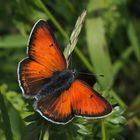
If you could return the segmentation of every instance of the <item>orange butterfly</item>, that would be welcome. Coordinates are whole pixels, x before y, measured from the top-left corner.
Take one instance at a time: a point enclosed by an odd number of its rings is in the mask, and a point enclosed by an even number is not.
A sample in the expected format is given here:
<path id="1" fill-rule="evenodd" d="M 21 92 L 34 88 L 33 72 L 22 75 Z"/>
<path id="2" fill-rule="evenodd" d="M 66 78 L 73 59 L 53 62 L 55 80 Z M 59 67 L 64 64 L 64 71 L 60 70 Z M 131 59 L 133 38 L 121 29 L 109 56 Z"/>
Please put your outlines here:
<path id="1" fill-rule="evenodd" d="M 46 119 L 54 123 L 61 124 L 65 124 L 72 120 L 75 116 L 82 117 L 89 119 L 100 118 L 104 117 L 112 111 L 111 105 L 99 94 L 95 91 L 89 86 L 81 80 L 75 80 L 75 75 L 73 71 L 68 69 L 67 66 L 66 61 L 63 54 L 58 46 L 58 45 L 49 28 L 48 24 L 44 20 L 39 20 L 34 26 L 30 35 L 29 43 L 27 51 L 28 57 L 24 59 L 19 63 L 18 68 L 18 74 L 19 84 L 21 89 L 24 96 L 28 98 L 35 98 L 35 110 L 42 116 Z"/>

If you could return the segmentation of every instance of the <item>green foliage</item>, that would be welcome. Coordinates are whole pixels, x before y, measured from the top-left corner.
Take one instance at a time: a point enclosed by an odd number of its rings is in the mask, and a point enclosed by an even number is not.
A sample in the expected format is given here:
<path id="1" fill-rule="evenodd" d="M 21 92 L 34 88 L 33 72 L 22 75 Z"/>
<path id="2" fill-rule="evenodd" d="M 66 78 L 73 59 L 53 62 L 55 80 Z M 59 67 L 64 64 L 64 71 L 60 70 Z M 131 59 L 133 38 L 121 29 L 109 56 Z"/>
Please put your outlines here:
<path id="1" fill-rule="evenodd" d="M 52 0 L 54 1 L 46 0 L 12 0 L 14 1 L 8 0 L 7 1 L 1 0 L 0 11 L 0 67 L 0 140 L 57 140 L 87 140 L 110 140 L 114 139 L 118 140 L 129 139 L 140 140 L 140 110 L 139 112 L 140 104 L 139 86 L 140 80 L 140 37 L 140 26 L 139 9 L 140 2 L 137 0 L 134 2 L 131 0 L 119 0 L 115 1 L 109 0 L 105 0 L 73 1 L 64 0 L 62 1 Z M 78 17 L 84 9 L 87 9 L 87 15 L 84 26 L 80 34 L 77 45 L 72 56 L 72 69 L 83 72 L 97 74 L 96 79 L 88 76 L 77 76 L 87 81 L 88 83 L 111 103 L 113 110 L 111 114 L 105 118 L 96 120 L 88 120 L 80 118 L 76 118 L 66 125 L 57 125 L 50 123 L 33 110 L 33 101 L 24 99 L 19 88 L 17 78 L 17 67 L 20 60 L 26 56 L 26 50 L 29 33 L 34 23 L 39 19 L 49 20 L 51 26 L 58 41 L 63 50 L 69 42 L 70 35 Z M 104 77 L 98 76 L 98 74 L 104 75 Z"/>

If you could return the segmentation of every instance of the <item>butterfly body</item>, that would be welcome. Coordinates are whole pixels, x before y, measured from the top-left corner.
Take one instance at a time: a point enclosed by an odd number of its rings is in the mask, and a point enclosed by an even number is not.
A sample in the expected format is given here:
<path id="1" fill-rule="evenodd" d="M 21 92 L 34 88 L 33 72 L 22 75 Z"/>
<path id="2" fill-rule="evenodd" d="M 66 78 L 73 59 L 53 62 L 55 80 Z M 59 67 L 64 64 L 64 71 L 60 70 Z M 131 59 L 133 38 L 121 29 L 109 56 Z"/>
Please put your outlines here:
<path id="1" fill-rule="evenodd" d="M 58 71 L 53 73 L 52 77 L 47 80 L 47 81 L 38 93 L 36 97 L 36 99 L 40 99 L 45 97 L 46 96 L 50 94 L 59 95 L 59 93 L 61 93 L 68 89 L 71 85 L 74 80 L 74 72 L 71 70 L 65 69 L 67 70 L 62 71 Z"/>
<path id="2" fill-rule="evenodd" d="M 43 117 L 48 120 L 54 123 L 61 124 L 65 124 L 72 120 L 75 116 L 82 117 L 89 119 L 102 118 L 106 116 L 112 112 L 112 108 L 108 101 L 84 82 L 78 79 L 75 79 L 75 72 L 68 69 L 67 62 L 54 37 L 47 23 L 43 20 L 39 20 L 34 26 L 31 32 L 28 45 L 27 52 L 28 57 L 24 59 L 19 63 L 18 68 L 18 77 L 19 85 L 22 91 L 24 97 L 29 98 L 35 98 L 35 103 L 34 107 L 37 112 Z"/>

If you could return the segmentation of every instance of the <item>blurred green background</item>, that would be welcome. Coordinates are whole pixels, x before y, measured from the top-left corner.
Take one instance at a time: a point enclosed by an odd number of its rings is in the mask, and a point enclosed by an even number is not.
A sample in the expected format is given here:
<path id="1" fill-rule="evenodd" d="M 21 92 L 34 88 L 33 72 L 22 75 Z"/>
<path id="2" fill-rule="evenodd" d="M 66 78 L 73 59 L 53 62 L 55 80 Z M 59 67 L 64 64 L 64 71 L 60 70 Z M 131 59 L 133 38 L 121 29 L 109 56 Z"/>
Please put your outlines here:
<path id="1" fill-rule="evenodd" d="M 99 0 L 75 1 L 61 0 L 62 1 L 53 0 L 0 0 L 0 140 L 48 140 L 124 140 L 128 139 L 135 140 L 140 140 L 140 0 Z M 50 123 L 45 120 L 39 115 L 33 111 L 32 104 L 33 102 L 22 97 L 18 84 L 17 75 L 17 69 L 18 63 L 22 58 L 26 57 L 26 50 L 29 34 L 34 23 L 39 19 L 49 20 L 48 21 L 62 50 L 65 48 L 69 41 L 69 38 L 78 17 L 84 9 L 87 9 L 87 14 L 84 25 L 79 37 L 78 43 L 72 55 L 72 69 L 78 70 L 76 71 L 97 74 L 103 74 L 105 77 L 82 75 L 77 76 L 88 83 L 111 103 L 113 107 L 113 113 L 105 119 L 95 120 L 89 120 L 77 118 L 70 123 L 64 126 Z"/>

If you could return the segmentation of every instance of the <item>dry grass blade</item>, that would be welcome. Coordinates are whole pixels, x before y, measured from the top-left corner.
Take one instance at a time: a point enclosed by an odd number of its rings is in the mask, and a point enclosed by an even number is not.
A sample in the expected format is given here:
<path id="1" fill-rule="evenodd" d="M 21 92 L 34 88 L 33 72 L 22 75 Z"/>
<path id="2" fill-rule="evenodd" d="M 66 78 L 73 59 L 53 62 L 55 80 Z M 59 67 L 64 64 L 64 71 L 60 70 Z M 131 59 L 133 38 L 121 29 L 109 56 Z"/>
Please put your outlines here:
<path id="1" fill-rule="evenodd" d="M 83 25 L 83 23 L 85 19 L 86 13 L 87 13 L 85 9 L 80 16 L 79 16 L 77 20 L 73 31 L 70 37 L 69 43 L 65 49 L 64 51 L 64 55 L 66 59 L 67 61 L 70 55 L 74 49 L 77 43 L 79 34 Z"/>

